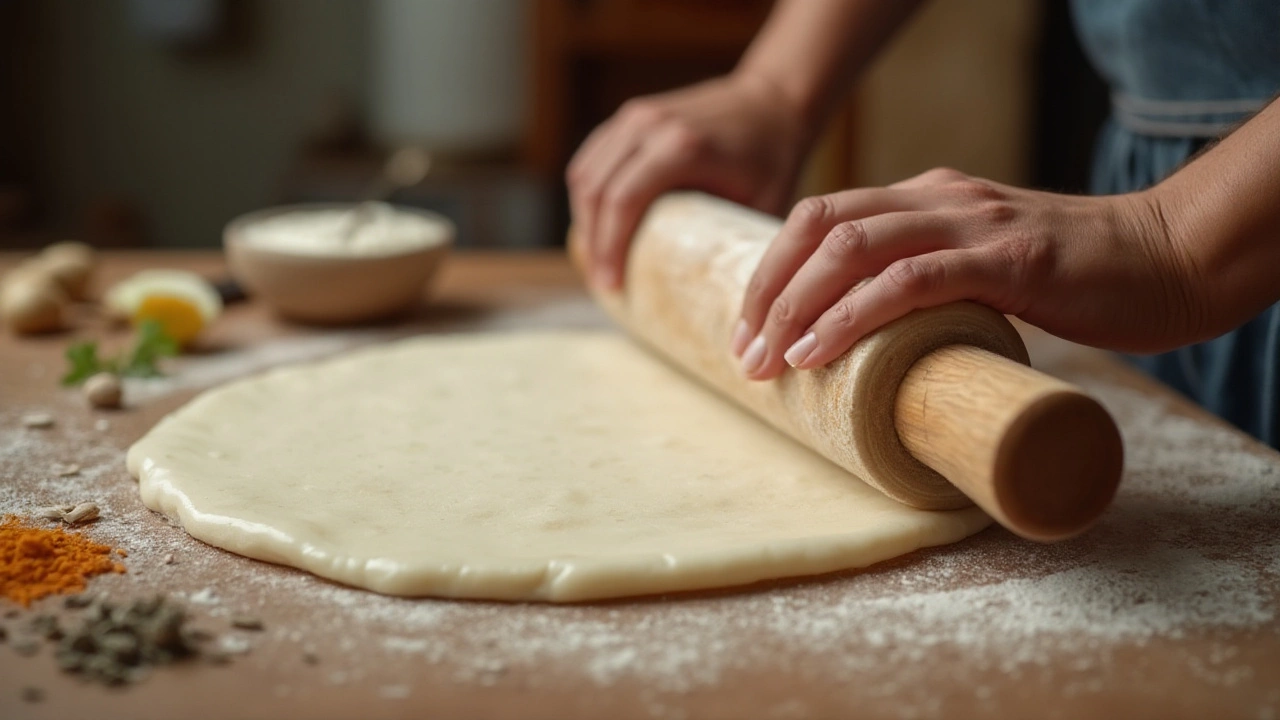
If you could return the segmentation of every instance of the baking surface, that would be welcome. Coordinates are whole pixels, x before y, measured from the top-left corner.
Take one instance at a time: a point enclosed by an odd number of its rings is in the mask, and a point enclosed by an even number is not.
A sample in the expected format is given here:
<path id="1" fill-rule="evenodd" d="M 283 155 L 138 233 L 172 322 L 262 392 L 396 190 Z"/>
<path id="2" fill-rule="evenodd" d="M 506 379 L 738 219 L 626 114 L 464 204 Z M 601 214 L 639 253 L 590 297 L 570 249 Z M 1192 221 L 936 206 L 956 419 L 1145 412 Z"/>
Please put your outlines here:
<path id="1" fill-rule="evenodd" d="M 56 502 L 95 499 L 105 516 L 86 532 L 129 551 L 128 574 L 95 579 L 90 587 L 120 601 L 163 591 L 187 601 L 199 627 L 226 633 L 231 614 L 250 613 L 265 621 L 264 632 L 239 632 L 253 647 L 226 667 L 199 665 L 162 669 L 141 684 L 118 691 L 87 685 L 56 671 L 48 646 L 32 659 L 0 644 L 0 713 L 5 717 L 171 718 L 290 717 L 794 717 L 851 715 L 908 718 L 993 716 L 1280 717 L 1280 457 L 1109 358 L 1032 334 L 1032 362 L 1095 393 L 1114 414 L 1126 438 L 1126 475 L 1114 507 L 1094 530 L 1071 542 L 1042 547 L 994 527 L 954 546 L 915 553 L 868 570 L 726 591 L 567 607 L 386 598 L 203 546 L 143 507 L 123 464 L 125 449 L 157 420 L 204 388 L 276 364 L 311 359 L 410 333 L 605 326 L 559 255 L 452 257 L 434 305 L 406 322 L 361 330 L 321 331 L 284 326 L 252 306 L 234 306 L 211 330 L 201 353 L 172 364 L 169 377 L 130 386 L 138 406 L 118 413 L 90 413 L 77 393 L 57 387 L 67 335 L 0 343 L 0 512 L 24 512 Z M 134 255 L 112 257 L 108 277 L 149 265 L 185 266 L 215 275 L 222 266 L 214 255 Z M 36 611 L 61 611 L 55 597 L 1 623 L 13 638 Z M 19 417 L 39 410 L 58 419 L 51 430 L 24 429 Z M 24 703 L 19 694 L 26 685 L 44 689 L 43 703 Z M 82 465 L 78 476 L 55 477 L 57 462 Z"/>

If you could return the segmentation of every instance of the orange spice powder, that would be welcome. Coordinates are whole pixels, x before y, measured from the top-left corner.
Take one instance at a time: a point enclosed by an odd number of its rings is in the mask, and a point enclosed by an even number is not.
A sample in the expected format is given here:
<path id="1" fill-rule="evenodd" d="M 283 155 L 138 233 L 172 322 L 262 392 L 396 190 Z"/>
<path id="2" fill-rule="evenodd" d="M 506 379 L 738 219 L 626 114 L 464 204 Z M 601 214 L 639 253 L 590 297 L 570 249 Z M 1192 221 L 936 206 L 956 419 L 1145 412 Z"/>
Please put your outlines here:
<path id="1" fill-rule="evenodd" d="M 79 533 L 69 532 L 60 527 L 51 529 L 26 524 L 18 517 L 9 514 L 0 525 L 0 595 L 26 607 L 33 601 L 52 594 L 70 594 L 84 591 L 89 577 L 105 573 L 124 573 L 126 568 L 112 558 L 113 548 L 92 541 Z"/>

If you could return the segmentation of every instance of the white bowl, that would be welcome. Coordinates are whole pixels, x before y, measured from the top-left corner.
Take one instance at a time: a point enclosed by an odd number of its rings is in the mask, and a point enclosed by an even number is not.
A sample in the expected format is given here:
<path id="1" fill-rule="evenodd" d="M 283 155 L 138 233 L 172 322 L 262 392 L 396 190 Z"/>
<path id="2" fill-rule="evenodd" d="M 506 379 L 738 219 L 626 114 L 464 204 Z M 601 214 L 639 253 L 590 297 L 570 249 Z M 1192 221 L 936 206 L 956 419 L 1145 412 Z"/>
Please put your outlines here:
<path id="1" fill-rule="evenodd" d="M 451 221 L 439 213 L 396 205 L 393 212 L 409 214 L 423 220 L 421 237 L 404 246 L 357 253 L 303 251 L 256 242 L 247 231 L 263 221 L 289 213 L 354 210 L 355 204 L 312 203 L 274 207 L 245 214 L 231 221 L 224 231 L 224 246 L 231 272 L 249 295 L 263 301 L 282 317 L 309 323 L 348 324 L 382 319 L 407 311 L 418 305 L 455 239 L 457 230 Z"/>

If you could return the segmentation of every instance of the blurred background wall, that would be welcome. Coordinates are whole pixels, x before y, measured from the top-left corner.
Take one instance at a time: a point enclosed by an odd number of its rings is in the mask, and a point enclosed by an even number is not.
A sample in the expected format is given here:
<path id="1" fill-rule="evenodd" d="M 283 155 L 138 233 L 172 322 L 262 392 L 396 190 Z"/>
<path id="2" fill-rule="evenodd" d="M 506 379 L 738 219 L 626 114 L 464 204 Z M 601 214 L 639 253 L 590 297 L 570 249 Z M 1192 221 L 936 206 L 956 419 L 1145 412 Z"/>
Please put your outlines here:
<path id="1" fill-rule="evenodd" d="M 1037 80 L 1036 52 L 1041 31 L 1040 3 L 1003 0 L 944 0 L 926 5 L 861 82 L 856 98 L 859 120 L 854 172 L 859 182 L 880 186 L 938 166 L 951 166 L 971 174 L 1009 183 L 1026 183 L 1030 177 L 1034 85 Z"/>
<path id="2" fill-rule="evenodd" d="M 279 193 L 281 178 L 334 97 L 355 96 L 363 86 L 368 57 L 365 7 L 353 2 L 215 2 L 218 11 L 205 29 L 195 28 L 185 35 L 148 22 L 164 12 L 162 4 L 122 1 L 43 0 L 1 3 L 6 90 L 2 180 L 24 184 L 37 221 L 75 234 L 91 227 L 100 242 L 128 244 L 145 241 L 177 247 L 218 243 L 221 226 L 234 214 L 271 202 Z"/>
<path id="3" fill-rule="evenodd" d="M 0 247 L 25 247 L 72 235 L 104 246 L 213 247 L 227 221 L 238 213 L 281 202 L 353 199 L 373 176 L 389 146 L 406 141 L 425 143 L 441 158 L 427 182 L 395 199 L 443 211 L 458 220 L 464 245 L 524 247 L 557 244 L 568 220 L 561 178 L 564 163 L 585 134 L 629 96 L 667 89 L 729 70 L 768 13 L 768 0 L 101 0 L 0 0 Z M 994 179 L 1077 191 L 1105 97 L 1074 46 L 1063 0 L 933 0 L 855 89 L 809 164 L 801 195 L 897 180 L 936 165 L 949 165 Z"/>

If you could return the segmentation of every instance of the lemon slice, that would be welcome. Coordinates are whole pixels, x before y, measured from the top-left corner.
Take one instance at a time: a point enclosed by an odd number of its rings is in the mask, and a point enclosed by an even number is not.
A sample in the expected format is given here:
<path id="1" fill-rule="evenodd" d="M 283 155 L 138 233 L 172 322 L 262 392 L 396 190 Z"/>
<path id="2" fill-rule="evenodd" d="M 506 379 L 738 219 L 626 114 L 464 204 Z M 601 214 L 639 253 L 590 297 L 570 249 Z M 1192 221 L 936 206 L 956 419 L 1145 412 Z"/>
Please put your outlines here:
<path id="1" fill-rule="evenodd" d="M 144 270 L 111 287 L 103 301 L 113 315 L 130 320 L 136 325 L 149 319 L 158 322 L 169 336 L 181 344 L 187 344 L 221 313 L 222 305 L 221 298 L 211 284 L 199 275 L 181 270 Z"/>
<path id="2" fill-rule="evenodd" d="M 185 345 L 197 336 L 206 323 L 196 304 L 187 298 L 169 295 L 147 295 L 140 303 L 132 318 L 135 326 L 149 319 L 158 322 L 166 334 L 181 345 Z"/>

